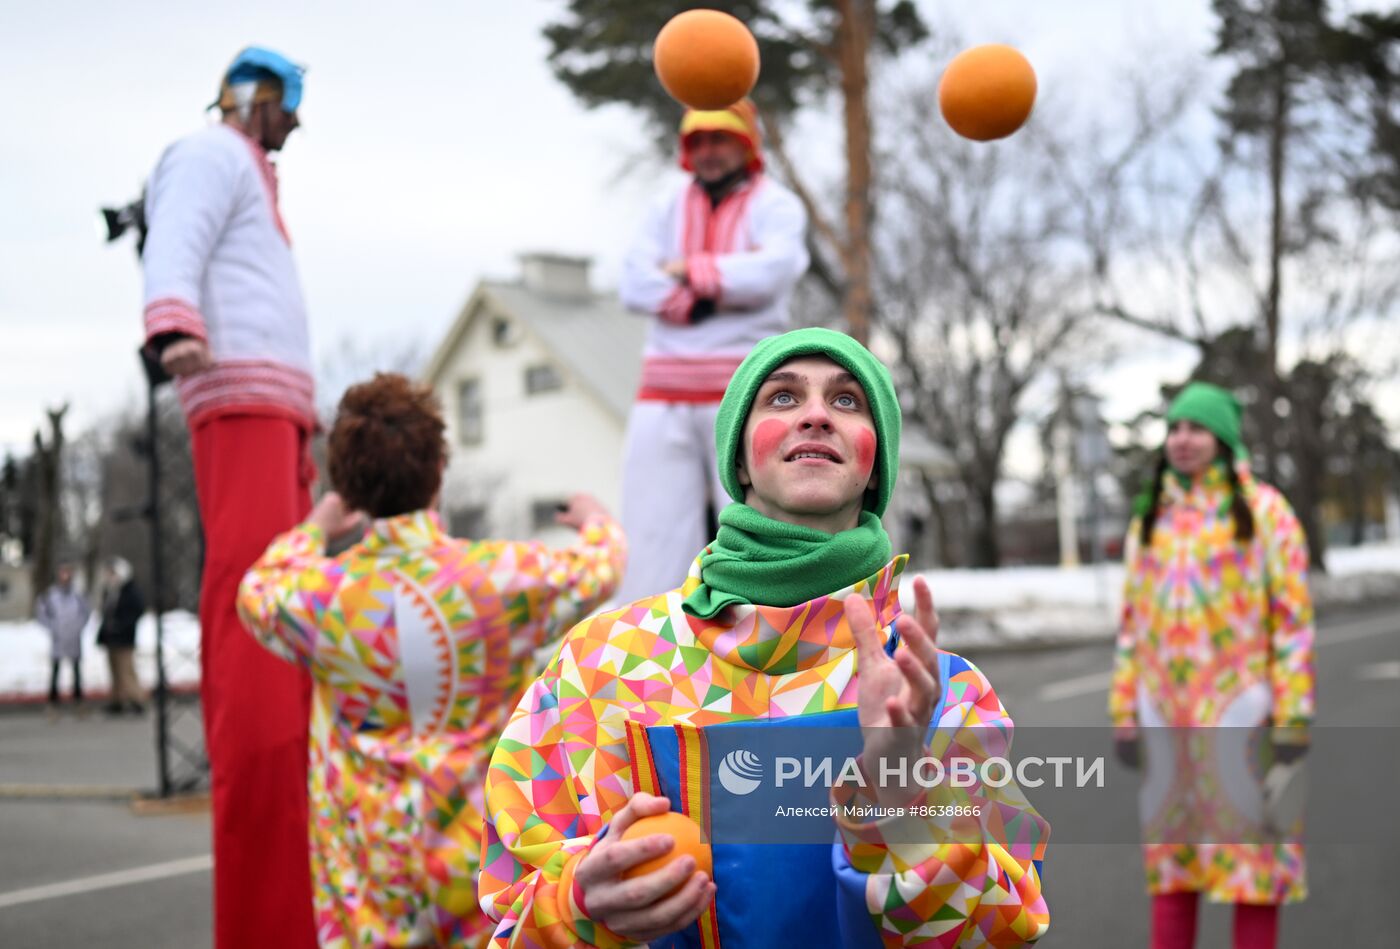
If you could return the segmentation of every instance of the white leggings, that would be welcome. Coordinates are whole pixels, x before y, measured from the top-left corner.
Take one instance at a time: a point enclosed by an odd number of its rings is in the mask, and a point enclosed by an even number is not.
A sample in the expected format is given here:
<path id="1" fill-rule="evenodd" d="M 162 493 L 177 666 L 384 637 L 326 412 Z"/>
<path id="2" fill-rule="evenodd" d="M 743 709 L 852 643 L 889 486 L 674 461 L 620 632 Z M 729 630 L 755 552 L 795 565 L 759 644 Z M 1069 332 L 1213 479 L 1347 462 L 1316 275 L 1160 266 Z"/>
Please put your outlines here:
<path id="1" fill-rule="evenodd" d="M 622 604 L 677 588 L 684 580 L 694 559 L 709 541 L 706 517 L 707 502 L 712 502 L 716 513 L 732 501 L 718 481 L 714 428 L 719 403 L 697 404 L 644 401 L 634 404 L 629 417 L 623 458 L 621 517 L 629 548 L 627 568 L 617 599 Z"/>

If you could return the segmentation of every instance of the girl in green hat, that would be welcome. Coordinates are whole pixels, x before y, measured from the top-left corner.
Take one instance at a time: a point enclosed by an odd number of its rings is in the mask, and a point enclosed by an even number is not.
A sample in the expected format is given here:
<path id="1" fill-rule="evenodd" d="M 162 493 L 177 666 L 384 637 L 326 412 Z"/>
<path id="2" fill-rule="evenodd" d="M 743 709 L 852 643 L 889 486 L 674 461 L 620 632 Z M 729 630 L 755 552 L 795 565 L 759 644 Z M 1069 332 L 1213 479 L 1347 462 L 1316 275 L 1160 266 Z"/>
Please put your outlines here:
<path id="1" fill-rule="evenodd" d="M 1125 545 L 1126 587 L 1109 706 L 1119 757 L 1132 767 L 1146 767 L 1141 803 L 1154 949 L 1188 949 L 1194 942 L 1199 894 L 1215 902 L 1235 904 L 1234 946 L 1271 947 L 1276 943 L 1279 904 L 1303 899 L 1307 892 L 1299 825 L 1280 827 L 1270 812 L 1264 782 L 1271 761 L 1290 767 L 1305 753 L 1314 704 L 1312 608 L 1307 585 L 1308 550 L 1299 522 L 1281 493 L 1251 476 L 1241 435 L 1241 405 L 1227 390 L 1200 382 L 1188 385 L 1170 405 L 1169 431 L 1150 490 L 1141 500 Z"/>

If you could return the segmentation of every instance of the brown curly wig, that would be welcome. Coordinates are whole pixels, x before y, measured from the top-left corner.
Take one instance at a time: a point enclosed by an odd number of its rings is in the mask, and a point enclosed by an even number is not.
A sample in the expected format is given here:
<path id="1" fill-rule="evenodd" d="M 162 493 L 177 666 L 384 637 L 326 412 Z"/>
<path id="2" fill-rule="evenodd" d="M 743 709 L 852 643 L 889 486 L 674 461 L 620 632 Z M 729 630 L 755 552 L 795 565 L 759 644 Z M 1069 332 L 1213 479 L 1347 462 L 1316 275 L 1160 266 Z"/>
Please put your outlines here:
<path id="1" fill-rule="evenodd" d="M 379 519 L 427 508 L 438 491 L 447 451 L 440 403 L 429 387 L 415 384 L 401 374 L 377 373 L 371 381 L 349 387 L 341 400 L 330 436 L 328 465 L 331 482 L 349 507 Z"/>

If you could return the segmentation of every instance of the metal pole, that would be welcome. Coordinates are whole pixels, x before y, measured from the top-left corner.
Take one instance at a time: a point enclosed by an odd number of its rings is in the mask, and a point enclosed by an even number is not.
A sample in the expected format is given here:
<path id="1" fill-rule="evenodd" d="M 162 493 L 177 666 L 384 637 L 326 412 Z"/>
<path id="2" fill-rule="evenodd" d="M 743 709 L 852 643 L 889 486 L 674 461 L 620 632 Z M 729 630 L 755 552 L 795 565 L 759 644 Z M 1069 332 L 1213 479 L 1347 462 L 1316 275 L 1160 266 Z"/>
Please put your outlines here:
<path id="1" fill-rule="evenodd" d="M 170 773 L 168 740 L 169 728 L 169 694 L 164 654 L 164 627 L 165 585 L 163 565 L 163 545 L 161 525 L 159 449 L 157 391 L 163 375 L 158 363 L 143 349 L 140 354 L 148 383 L 147 441 L 148 471 L 148 498 L 145 512 L 150 526 L 153 598 L 155 606 L 156 641 L 156 743 L 159 793 L 162 798 L 169 797 L 173 792 Z"/>

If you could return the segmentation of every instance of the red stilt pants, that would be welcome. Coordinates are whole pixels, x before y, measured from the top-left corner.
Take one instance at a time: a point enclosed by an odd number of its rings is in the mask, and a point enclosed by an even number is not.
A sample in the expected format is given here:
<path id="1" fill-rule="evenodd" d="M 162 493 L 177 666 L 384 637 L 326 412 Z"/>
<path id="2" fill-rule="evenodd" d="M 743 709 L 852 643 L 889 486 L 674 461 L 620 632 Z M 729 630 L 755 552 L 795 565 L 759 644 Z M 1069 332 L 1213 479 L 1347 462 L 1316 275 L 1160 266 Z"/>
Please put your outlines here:
<path id="1" fill-rule="evenodd" d="M 306 430 L 286 419 L 253 415 L 229 415 L 202 422 L 192 433 L 195 474 L 205 541 L 205 557 L 200 603 L 203 714 L 212 785 L 215 935 L 216 949 L 316 949 L 310 864 L 307 801 L 307 739 L 310 686 L 307 675 L 263 649 L 241 625 L 234 606 L 241 577 L 277 534 L 294 526 L 308 513 L 313 472 Z"/>
<path id="2" fill-rule="evenodd" d="M 1153 895 L 1151 949 L 1192 949 L 1195 942 L 1199 894 L 1195 892 L 1177 892 Z M 1279 905 L 1235 904 L 1233 924 L 1233 949 L 1273 949 L 1277 944 Z"/>

